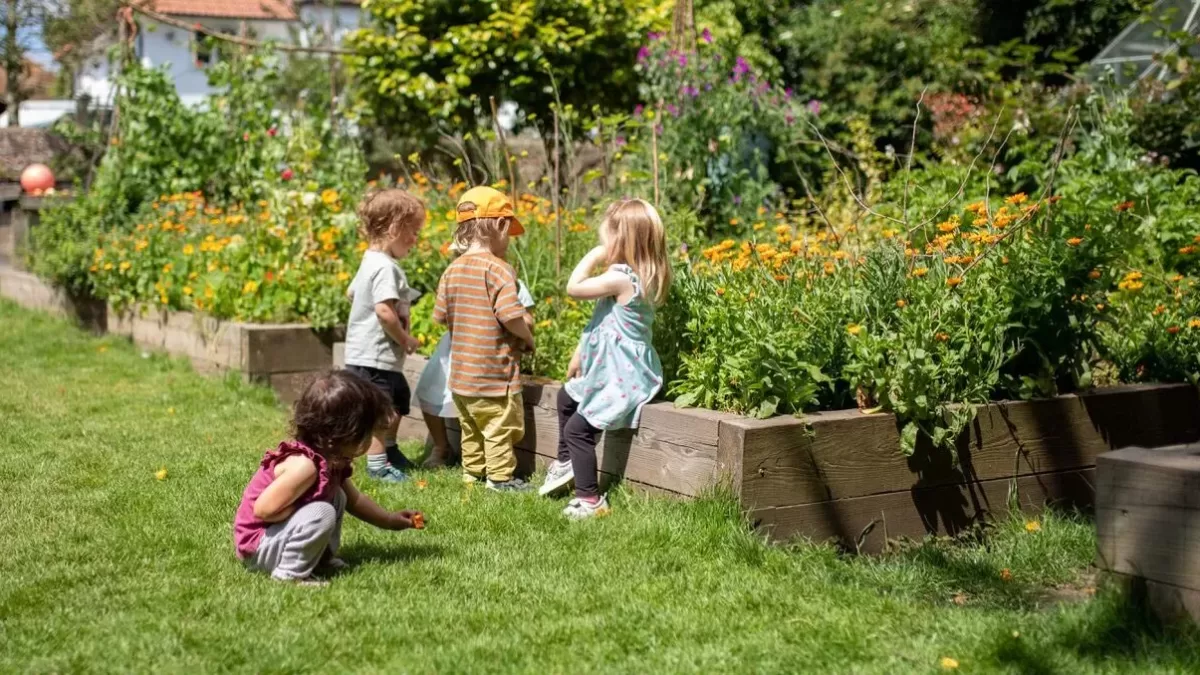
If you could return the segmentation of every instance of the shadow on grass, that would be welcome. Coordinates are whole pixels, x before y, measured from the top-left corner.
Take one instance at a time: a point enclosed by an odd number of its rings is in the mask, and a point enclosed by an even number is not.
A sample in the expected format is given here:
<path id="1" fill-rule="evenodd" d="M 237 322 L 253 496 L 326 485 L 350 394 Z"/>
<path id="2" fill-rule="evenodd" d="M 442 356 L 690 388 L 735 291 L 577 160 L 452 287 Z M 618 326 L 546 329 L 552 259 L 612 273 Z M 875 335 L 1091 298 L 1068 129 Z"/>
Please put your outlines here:
<path id="1" fill-rule="evenodd" d="M 339 552 L 339 556 L 348 564 L 348 572 L 352 572 L 354 567 L 366 563 L 401 564 L 410 563 L 421 559 L 442 557 L 444 551 L 440 546 L 432 545 L 417 545 L 401 544 L 381 545 L 374 543 L 367 542 L 344 546 Z"/>
<path id="2" fill-rule="evenodd" d="M 1059 654 L 1071 653 L 1100 665 L 1123 664 L 1139 664 L 1145 667 L 1145 672 L 1160 669 L 1182 672 L 1200 672 L 1200 628 L 1187 624 L 1166 624 L 1159 620 L 1137 595 L 1112 586 L 1091 605 L 1090 612 L 1079 620 L 1060 622 L 1061 631 L 1045 640 L 1031 641 L 1001 637 L 993 649 L 994 662 L 1014 667 L 1017 672 L 1036 674 L 1066 673 L 1071 671 L 1053 666 Z"/>

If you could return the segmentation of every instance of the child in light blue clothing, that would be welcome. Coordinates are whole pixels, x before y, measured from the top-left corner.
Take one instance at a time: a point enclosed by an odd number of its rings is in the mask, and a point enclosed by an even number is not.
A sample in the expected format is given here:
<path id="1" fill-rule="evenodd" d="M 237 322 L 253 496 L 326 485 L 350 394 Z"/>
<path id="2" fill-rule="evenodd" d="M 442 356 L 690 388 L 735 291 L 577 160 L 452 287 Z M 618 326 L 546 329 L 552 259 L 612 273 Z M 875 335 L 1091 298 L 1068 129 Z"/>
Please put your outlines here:
<path id="1" fill-rule="evenodd" d="M 599 493 L 596 447 L 602 431 L 637 427 L 642 407 L 662 389 L 663 379 L 661 364 L 653 343 L 654 308 L 666 299 L 672 277 L 663 224 L 654 206 L 640 199 L 618 201 L 610 206 L 599 229 L 600 245 L 588 253 L 573 270 L 567 285 L 567 295 L 580 300 L 597 300 L 593 315 L 585 329 L 567 372 L 567 380 L 557 399 L 560 433 L 557 459 L 551 463 L 540 494 L 548 495 L 575 483 L 575 496 L 562 512 L 571 519 L 585 519 L 609 510 L 607 499 Z M 606 270 L 598 276 L 591 276 L 593 269 L 606 264 Z"/>

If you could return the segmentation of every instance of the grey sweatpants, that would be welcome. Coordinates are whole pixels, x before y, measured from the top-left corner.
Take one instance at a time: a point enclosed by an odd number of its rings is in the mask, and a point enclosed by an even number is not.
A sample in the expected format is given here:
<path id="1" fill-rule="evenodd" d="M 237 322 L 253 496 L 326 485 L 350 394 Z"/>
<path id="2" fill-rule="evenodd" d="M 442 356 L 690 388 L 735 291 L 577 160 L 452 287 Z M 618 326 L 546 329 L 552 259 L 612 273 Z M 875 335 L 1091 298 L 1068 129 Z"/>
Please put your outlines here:
<path id="1" fill-rule="evenodd" d="M 343 489 L 338 489 L 333 504 L 325 502 L 312 502 L 301 507 L 288 519 L 268 527 L 255 554 L 244 562 L 252 569 L 267 572 L 274 578 L 284 580 L 303 579 L 309 577 L 320 562 L 335 555 L 339 547 L 341 526 L 347 498 Z"/>

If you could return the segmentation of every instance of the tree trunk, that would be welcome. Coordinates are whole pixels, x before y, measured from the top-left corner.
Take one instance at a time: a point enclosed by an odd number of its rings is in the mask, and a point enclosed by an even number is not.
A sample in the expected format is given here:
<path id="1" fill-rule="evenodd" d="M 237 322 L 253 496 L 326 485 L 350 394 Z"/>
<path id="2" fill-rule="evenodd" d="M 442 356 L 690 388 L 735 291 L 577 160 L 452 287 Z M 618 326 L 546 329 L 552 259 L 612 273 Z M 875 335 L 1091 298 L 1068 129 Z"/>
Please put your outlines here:
<path id="1" fill-rule="evenodd" d="M 17 35 L 19 23 L 18 12 L 18 0 L 6 0 L 6 31 L 4 49 L 4 63 L 6 71 L 6 87 L 5 102 L 8 115 L 8 126 L 13 127 L 19 126 L 19 106 L 21 102 L 20 89 L 21 70 L 23 65 Z"/>

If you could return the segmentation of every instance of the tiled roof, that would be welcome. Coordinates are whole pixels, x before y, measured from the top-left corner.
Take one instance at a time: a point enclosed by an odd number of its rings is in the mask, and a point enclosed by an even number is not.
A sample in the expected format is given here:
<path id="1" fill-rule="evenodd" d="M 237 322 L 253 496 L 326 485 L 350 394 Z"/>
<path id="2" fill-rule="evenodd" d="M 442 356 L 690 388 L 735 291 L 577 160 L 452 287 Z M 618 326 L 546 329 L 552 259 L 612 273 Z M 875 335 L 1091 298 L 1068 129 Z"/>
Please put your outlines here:
<path id="1" fill-rule="evenodd" d="M 259 19 L 292 20 L 296 19 L 296 15 L 290 3 L 286 0 L 145 0 L 144 4 L 147 8 L 162 14 L 177 16 L 198 16 L 249 19 Z"/>

